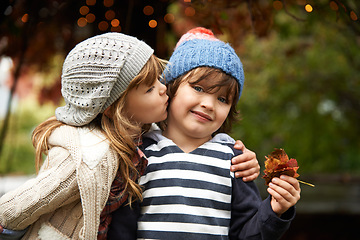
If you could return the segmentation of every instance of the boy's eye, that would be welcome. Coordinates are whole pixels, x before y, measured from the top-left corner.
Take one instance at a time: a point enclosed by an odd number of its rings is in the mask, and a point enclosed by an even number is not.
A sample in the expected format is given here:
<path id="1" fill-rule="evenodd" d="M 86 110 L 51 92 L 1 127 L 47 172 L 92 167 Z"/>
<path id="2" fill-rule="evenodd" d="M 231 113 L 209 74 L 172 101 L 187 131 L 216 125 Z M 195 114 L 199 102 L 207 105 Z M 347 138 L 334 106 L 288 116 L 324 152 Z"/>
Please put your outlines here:
<path id="1" fill-rule="evenodd" d="M 201 92 L 204 90 L 202 88 L 198 86 L 195 86 L 193 87 L 195 91 Z"/>
<path id="2" fill-rule="evenodd" d="M 218 100 L 223 103 L 227 103 L 227 99 L 223 97 L 218 97 Z"/>

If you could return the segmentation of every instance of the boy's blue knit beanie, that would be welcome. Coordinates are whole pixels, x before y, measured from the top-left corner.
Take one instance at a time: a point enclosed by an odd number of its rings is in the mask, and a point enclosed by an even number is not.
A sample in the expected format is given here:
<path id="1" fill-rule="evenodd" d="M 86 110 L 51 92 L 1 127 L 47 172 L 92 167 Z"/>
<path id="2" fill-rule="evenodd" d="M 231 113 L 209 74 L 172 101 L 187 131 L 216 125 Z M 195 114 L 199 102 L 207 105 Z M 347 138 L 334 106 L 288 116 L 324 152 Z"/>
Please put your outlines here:
<path id="1" fill-rule="evenodd" d="M 166 83 L 173 81 L 177 78 L 193 69 L 204 66 L 217 68 L 230 75 L 238 81 L 239 85 L 239 98 L 240 98 L 245 80 L 243 66 L 239 58 L 232 47 L 228 44 L 216 38 L 210 29 L 198 27 L 189 31 L 181 37 L 175 48 L 175 49 L 164 72 L 163 76 Z"/>

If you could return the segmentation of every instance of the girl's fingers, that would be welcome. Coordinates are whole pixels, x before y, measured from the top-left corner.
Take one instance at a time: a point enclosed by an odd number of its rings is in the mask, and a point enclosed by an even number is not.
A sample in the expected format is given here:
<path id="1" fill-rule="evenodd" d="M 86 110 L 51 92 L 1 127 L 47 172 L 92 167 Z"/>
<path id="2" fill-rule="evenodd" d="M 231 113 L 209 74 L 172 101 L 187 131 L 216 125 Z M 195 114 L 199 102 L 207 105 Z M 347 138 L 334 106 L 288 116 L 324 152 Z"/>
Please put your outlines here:
<path id="1" fill-rule="evenodd" d="M 245 146 L 241 140 L 237 140 L 235 143 L 234 148 L 235 148 L 244 152 L 245 148 Z"/>
<path id="2" fill-rule="evenodd" d="M 230 170 L 235 173 L 235 177 L 237 178 L 242 177 L 246 177 L 242 179 L 245 181 L 252 181 L 256 179 L 259 176 L 260 172 L 260 166 L 256 158 L 256 154 L 253 152 L 249 150 L 245 149 L 244 153 L 234 157 L 231 161 L 232 161 L 232 166 L 231 164 Z"/>
<path id="3" fill-rule="evenodd" d="M 231 166 L 231 171 L 248 171 L 250 173 L 259 172 L 260 168 L 256 160 L 252 160 L 248 161 L 239 163 L 236 164 Z"/>
<path id="4" fill-rule="evenodd" d="M 241 164 L 239 164 L 231 166 L 231 171 L 234 172 L 235 172 L 235 176 L 236 178 L 243 177 L 243 180 L 246 181 L 252 181 L 256 179 L 259 176 L 260 172 L 256 164 L 254 167 L 253 164 L 246 164 L 239 166 Z"/>
<path id="5" fill-rule="evenodd" d="M 257 172 L 250 175 L 245 176 L 247 177 L 243 177 L 243 181 L 246 182 L 254 181 L 259 175 L 259 173 Z"/>

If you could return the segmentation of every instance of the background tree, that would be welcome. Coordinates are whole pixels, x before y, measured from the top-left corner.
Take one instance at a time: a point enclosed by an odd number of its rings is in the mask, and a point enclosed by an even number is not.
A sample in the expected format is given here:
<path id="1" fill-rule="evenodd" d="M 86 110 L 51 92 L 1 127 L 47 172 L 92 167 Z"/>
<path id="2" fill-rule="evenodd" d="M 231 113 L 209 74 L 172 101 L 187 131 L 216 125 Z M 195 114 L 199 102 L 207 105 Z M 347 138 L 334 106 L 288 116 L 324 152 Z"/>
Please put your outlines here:
<path id="1" fill-rule="evenodd" d="M 60 104 L 60 72 L 65 55 L 78 42 L 93 35 L 111 31 L 118 31 L 130 34 L 144 40 L 154 48 L 157 55 L 168 59 L 179 37 L 192 27 L 201 26 L 212 29 L 219 38 L 229 42 L 236 50 L 244 65 L 246 78 L 244 91 L 239 104 L 242 120 L 234 128 L 233 137 L 242 139 L 248 148 L 256 151 L 260 164 L 275 147 L 283 147 L 290 157 L 296 158 L 300 166 L 300 178 L 316 184 L 316 189 L 302 188 L 302 198 L 297 207 L 297 216 L 283 239 L 357 239 L 360 211 L 358 206 L 360 174 L 359 108 L 360 90 L 360 29 L 358 17 L 360 13 L 360 2 L 355 0 L 160 0 L 73 0 L 7 0 L 0 3 L 0 60 L 10 56 L 14 64 L 12 79 L 6 84 L 14 90 L 14 97 L 18 99 L 16 109 L 9 114 L 8 127 L 4 127 L 3 119 L 1 127 L 7 130 L 6 140 L 0 143 L 3 151 L 0 155 L 0 174 L 34 174 L 34 155 L 30 137 L 34 127 L 54 113 L 54 109 Z M 260 178 L 258 187 L 265 186 Z"/>
<path id="2" fill-rule="evenodd" d="M 122 32 L 135 36 L 145 41 L 156 49 L 159 56 L 164 55 L 167 46 L 156 36 L 166 29 L 166 24 L 162 18 L 165 14 L 167 2 L 157 1 L 147 11 L 143 10 L 148 5 L 142 1 L 120 1 L 108 0 L 98 1 L 94 0 L 68 1 L 51 0 L 47 1 L 35 0 L 10 0 L 2 2 L 1 6 L 0 25 L 1 36 L 0 41 L 0 57 L 6 56 L 11 58 L 14 64 L 13 75 L 9 82 L 10 90 L 5 118 L 2 123 L 0 134 L 0 159 L 4 159 L 2 152 L 9 125 L 12 103 L 15 94 L 27 93 L 33 89 L 34 83 L 30 76 L 40 72 L 44 74 L 52 72 L 55 64 L 58 71 L 61 66 L 64 57 L 77 43 L 91 36 L 109 31 Z M 60 87 L 60 70 L 57 75 L 46 79 L 37 93 L 39 102 L 42 103 L 50 101 L 58 105 L 61 98 Z M 149 26 L 151 19 L 155 25 Z"/>
<path id="3" fill-rule="evenodd" d="M 28 92 L 21 89 L 37 89 L 36 94 L 39 102 L 43 104 L 50 101 L 58 106 L 60 98 L 60 77 L 61 65 L 66 54 L 76 43 L 90 36 L 109 31 L 118 31 L 130 34 L 144 40 L 154 48 L 158 56 L 168 59 L 178 38 L 192 27 L 201 26 L 212 29 L 218 37 L 231 43 L 243 61 L 246 75 L 245 90 L 239 105 L 242 115 L 242 121 L 234 128 L 233 137 L 243 139 L 249 148 L 258 153 L 259 161 L 276 147 L 284 147 L 289 156 L 297 158 L 301 167 L 300 172 L 345 172 L 356 173 L 360 172 L 358 157 L 360 153 L 358 137 L 360 130 L 358 124 L 360 116 L 359 89 L 359 37 L 360 29 L 357 15 L 360 10 L 359 1 L 321 0 L 316 1 L 294 0 L 273 1 L 261 0 L 187 0 L 169 1 L 163 0 L 153 1 L 97 0 L 67 1 L 13 0 L 2 4 L 0 50 L 0 56 L 10 56 L 15 64 L 13 80 L 9 86 L 20 95 Z M 18 124 L 26 127 L 28 141 L 32 128 L 38 123 L 32 112 L 27 112 L 25 117 L 17 117 Z M 27 152 L 22 155 L 18 155 L 24 148 L 16 148 L 8 159 L 25 159 L 32 164 L 32 155 Z M 2 130 L 6 132 L 8 119 L 4 118 Z M 39 71 L 43 74 L 41 79 L 33 78 Z M 3 168 L 0 172 L 9 172 L 10 168 Z M 15 164 L 4 164 L 9 167 Z M 0 146 L 7 146 L 4 142 Z"/>
<path id="4" fill-rule="evenodd" d="M 245 69 L 245 90 L 239 105 L 242 115 L 242 121 L 234 128 L 233 137 L 243 139 L 247 146 L 257 152 L 260 160 L 276 147 L 285 148 L 289 155 L 297 158 L 301 167 L 301 172 L 346 173 L 360 173 L 359 140 L 360 128 L 357 123 L 360 117 L 359 101 L 360 93 L 360 50 L 359 45 L 360 27 L 356 12 L 360 11 L 360 3 L 355 1 L 307 1 L 299 0 L 287 1 L 210 1 L 194 1 L 190 4 L 181 2 L 178 13 L 193 23 L 188 25 L 199 25 L 211 28 L 225 40 L 232 44 L 241 58 Z"/>

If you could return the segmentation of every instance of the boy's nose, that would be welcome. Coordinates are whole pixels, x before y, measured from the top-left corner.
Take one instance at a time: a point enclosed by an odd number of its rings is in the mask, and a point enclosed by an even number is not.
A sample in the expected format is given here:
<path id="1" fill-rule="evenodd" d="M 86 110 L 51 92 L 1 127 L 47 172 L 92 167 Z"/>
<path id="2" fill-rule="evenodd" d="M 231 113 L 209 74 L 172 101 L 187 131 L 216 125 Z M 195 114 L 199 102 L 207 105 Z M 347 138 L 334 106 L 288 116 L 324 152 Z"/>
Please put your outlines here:
<path id="1" fill-rule="evenodd" d="M 207 94 L 207 96 L 203 96 L 201 102 L 201 107 L 205 108 L 209 110 L 213 110 L 214 108 L 215 103 L 215 99 L 211 94 Z"/>

